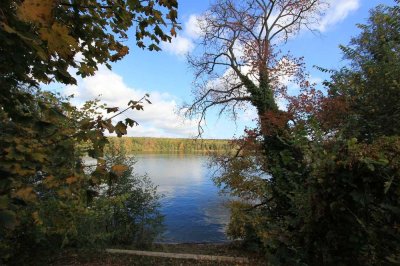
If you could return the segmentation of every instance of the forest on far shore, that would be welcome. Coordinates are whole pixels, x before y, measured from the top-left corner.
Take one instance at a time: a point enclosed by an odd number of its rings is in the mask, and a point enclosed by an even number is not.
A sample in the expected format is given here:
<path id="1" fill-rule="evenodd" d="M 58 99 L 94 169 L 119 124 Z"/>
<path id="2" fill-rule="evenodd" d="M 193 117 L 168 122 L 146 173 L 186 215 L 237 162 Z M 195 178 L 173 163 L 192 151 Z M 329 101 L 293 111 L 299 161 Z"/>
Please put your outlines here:
<path id="1" fill-rule="evenodd" d="M 174 138 L 163 138 L 141 137 L 124 137 L 120 138 L 114 137 L 109 137 L 109 141 L 113 143 L 117 147 L 124 147 L 126 153 L 154 152 L 157 153 L 203 153 L 205 154 L 223 152 L 229 151 L 233 149 L 232 141 L 224 139 L 196 139 Z"/>

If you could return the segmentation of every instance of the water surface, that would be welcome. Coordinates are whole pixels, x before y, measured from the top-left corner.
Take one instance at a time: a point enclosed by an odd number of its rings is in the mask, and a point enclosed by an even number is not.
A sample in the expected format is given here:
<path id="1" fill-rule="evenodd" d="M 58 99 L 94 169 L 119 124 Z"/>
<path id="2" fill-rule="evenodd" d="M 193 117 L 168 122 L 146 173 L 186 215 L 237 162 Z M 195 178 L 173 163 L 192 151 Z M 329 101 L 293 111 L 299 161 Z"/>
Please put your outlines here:
<path id="1" fill-rule="evenodd" d="M 192 242 L 224 242 L 228 240 L 224 232 L 229 219 L 229 212 L 225 205 L 228 198 L 218 195 L 218 189 L 212 182 L 211 177 L 213 170 L 207 167 L 207 157 L 199 155 L 163 154 L 141 154 L 135 156 L 137 163 L 135 166 L 135 172 L 139 174 L 148 174 L 154 184 L 158 186 L 158 191 L 166 196 L 161 201 L 162 206 L 161 211 L 165 216 L 165 222 L 166 230 L 159 242 L 185 243 Z"/>

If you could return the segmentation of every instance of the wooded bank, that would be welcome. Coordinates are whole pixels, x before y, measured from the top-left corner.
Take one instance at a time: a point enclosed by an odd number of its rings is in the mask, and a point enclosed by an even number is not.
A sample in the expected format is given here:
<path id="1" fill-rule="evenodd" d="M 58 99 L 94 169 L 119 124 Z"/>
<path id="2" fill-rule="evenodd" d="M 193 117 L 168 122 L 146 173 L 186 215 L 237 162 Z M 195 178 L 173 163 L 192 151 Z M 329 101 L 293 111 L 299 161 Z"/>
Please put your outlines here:
<path id="1" fill-rule="evenodd" d="M 177 153 L 210 153 L 223 152 L 232 150 L 234 146 L 232 145 L 231 140 L 217 139 L 196 139 L 174 138 L 159 138 L 137 137 L 124 137 L 120 138 L 114 137 L 109 137 L 110 142 L 117 147 L 123 147 L 127 153 L 154 152 Z"/>

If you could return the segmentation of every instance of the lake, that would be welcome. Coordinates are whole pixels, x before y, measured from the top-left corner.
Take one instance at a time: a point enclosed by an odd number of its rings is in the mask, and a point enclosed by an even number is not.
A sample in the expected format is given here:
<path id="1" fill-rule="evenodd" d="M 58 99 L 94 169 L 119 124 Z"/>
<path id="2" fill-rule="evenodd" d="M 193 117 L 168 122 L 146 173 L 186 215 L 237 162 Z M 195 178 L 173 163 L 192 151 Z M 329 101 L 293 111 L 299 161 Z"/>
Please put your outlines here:
<path id="1" fill-rule="evenodd" d="M 218 189 L 211 180 L 213 169 L 207 168 L 207 163 L 208 157 L 199 155 L 175 154 L 140 154 L 135 156 L 137 163 L 135 166 L 135 172 L 139 174 L 148 174 L 154 184 L 158 186 L 158 191 L 165 195 L 161 202 L 161 211 L 165 217 L 165 222 L 166 230 L 158 242 L 175 243 L 214 242 L 226 242 L 228 240 L 224 232 L 229 220 L 229 211 L 226 207 L 227 197 L 218 194 Z"/>

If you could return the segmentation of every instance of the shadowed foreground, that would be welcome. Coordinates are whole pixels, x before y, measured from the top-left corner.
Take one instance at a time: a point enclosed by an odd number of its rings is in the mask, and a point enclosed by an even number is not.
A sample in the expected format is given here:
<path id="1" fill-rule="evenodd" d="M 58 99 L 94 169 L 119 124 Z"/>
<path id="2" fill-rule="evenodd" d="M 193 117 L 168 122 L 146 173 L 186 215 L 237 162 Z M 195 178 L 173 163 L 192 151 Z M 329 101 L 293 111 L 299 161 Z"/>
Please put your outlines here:
<path id="1" fill-rule="evenodd" d="M 175 258 L 147 256 L 128 254 L 116 254 L 110 253 L 104 250 L 66 250 L 59 254 L 43 256 L 38 256 L 29 261 L 23 261 L 24 265 L 52 265 L 56 266 L 67 265 L 265 265 L 266 263 L 258 254 L 248 251 L 241 250 L 240 246 L 220 244 L 160 244 L 155 246 L 150 250 L 155 254 L 161 254 L 173 256 L 184 253 L 187 258 Z M 232 261 L 214 260 L 218 258 L 228 258 Z M 191 256 L 196 259 L 190 259 Z"/>

